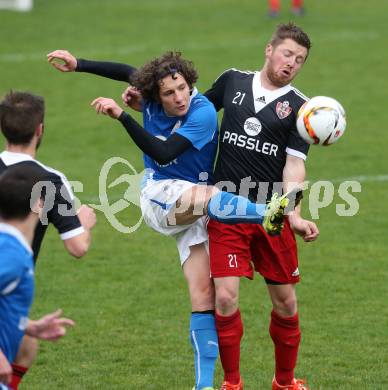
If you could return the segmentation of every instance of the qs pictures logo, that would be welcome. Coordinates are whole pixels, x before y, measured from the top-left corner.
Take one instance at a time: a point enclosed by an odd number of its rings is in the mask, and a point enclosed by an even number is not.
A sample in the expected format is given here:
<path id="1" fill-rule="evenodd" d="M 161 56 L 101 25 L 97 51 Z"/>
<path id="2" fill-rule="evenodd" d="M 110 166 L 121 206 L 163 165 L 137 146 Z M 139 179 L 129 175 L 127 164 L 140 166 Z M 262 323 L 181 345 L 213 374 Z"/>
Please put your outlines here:
<path id="1" fill-rule="evenodd" d="M 137 230 L 142 222 L 143 218 L 141 215 L 136 223 L 129 226 L 126 224 L 121 222 L 116 216 L 118 213 L 128 208 L 132 204 L 133 204 L 140 208 L 140 201 L 141 183 L 144 171 L 140 173 L 137 173 L 136 169 L 125 159 L 118 157 L 112 157 L 105 162 L 100 172 L 99 179 L 99 198 L 101 205 L 90 204 L 90 206 L 104 213 L 111 225 L 117 230 L 122 233 L 128 234 Z M 121 198 L 111 203 L 106 191 L 123 183 L 128 185 Z M 108 177 L 113 168 L 114 167 L 121 164 L 129 168 L 130 173 L 122 174 L 109 184 L 108 183 Z"/>

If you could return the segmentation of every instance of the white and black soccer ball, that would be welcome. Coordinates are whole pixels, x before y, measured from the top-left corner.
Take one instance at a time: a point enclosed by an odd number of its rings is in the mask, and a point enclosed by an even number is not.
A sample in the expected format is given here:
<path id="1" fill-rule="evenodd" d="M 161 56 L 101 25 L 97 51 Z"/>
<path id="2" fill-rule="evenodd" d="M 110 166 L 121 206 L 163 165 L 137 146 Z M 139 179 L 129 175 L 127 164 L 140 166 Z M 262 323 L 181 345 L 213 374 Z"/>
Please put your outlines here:
<path id="1" fill-rule="evenodd" d="M 338 101 L 332 98 L 323 96 L 317 96 L 312 98 L 303 105 L 298 112 L 296 125 L 299 134 L 307 143 L 328 146 L 338 141 L 340 137 L 344 134 L 346 126 L 346 117 L 344 109 Z"/>

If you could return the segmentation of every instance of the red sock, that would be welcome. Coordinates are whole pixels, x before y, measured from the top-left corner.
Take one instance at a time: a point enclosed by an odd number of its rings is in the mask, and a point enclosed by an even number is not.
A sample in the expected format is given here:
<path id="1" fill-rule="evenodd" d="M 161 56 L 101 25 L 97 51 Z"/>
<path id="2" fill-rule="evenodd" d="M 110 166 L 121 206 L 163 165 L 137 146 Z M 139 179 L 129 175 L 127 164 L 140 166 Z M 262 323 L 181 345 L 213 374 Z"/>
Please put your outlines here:
<path id="1" fill-rule="evenodd" d="M 12 364 L 13 374 L 12 373 L 12 378 L 10 384 L 8 384 L 9 387 L 14 390 L 18 390 L 19 383 L 20 383 L 23 377 L 28 370 L 28 367 L 20 366 L 21 365 Z"/>
<path id="2" fill-rule="evenodd" d="M 238 309 L 235 313 L 229 316 L 222 316 L 216 313 L 215 315 L 217 332 L 218 332 L 219 350 L 221 360 L 224 371 L 224 380 L 232 384 L 238 384 L 240 381 L 240 371 L 239 367 L 240 361 L 240 344 L 243 333 L 243 324 L 241 318 L 240 312 Z"/>
<path id="3" fill-rule="evenodd" d="M 280 10 L 280 0 L 269 0 L 269 7 L 271 12 L 276 12 L 277 14 Z"/>
<path id="4" fill-rule="evenodd" d="M 298 314 L 296 314 L 292 317 L 286 317 L 288 318 L 281 317 L 274 311 L 271 312 L 271 321 L 269 330 L 275 346 L 275 366 L 276 364 L 275 373 L 276 381 L 281 385 L 286 385 L 291 384 L 294 377 L 294 369 L 296 365 L 299 344 L 301 339 L 301 335 L 299 325 Z"/>
<path id="5" fill-rule="evenodd" d="M 301 8 L 303 5 L 303 0 L 292 0 L 292 8 L 295 9 Z"/>

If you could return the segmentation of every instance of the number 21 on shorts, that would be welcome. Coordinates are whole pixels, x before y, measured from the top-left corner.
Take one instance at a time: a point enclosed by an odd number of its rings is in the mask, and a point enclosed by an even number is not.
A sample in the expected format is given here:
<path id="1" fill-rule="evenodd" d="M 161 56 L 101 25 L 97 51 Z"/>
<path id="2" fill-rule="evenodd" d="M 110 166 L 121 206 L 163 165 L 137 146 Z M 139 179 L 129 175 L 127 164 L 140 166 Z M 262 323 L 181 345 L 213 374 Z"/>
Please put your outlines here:
<path id="1" fill-rule="evenodd" d="M 229 267 L 232 268 L 237 268 L 238 266 L 237 259 L 237 255 L 235 254 L 228 254 L 229 263 Z"/>

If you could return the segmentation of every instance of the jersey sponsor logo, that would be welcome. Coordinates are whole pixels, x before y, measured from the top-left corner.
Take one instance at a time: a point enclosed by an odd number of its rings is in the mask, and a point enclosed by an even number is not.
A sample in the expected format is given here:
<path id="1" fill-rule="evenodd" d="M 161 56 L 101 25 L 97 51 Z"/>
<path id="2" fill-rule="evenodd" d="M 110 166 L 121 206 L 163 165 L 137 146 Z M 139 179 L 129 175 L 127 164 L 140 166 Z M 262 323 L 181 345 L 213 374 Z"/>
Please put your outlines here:
<path id="1" fill-rule="evenodd" d="M 277 156 L 277 152 L 279 148 L 278 145 L 268 142 L 263 142 L 259 139 L 248 137 L 243 134 L 238 134 L 233 132 L 225 131 L 223 134 L 222 142 L 230 144 L 249 150 L 254 150 L 257 152 L 271 156 Z"/>
<path id="2" fill-rule="evenodd" d="M 261 132 L 262 126 L 260 121 L 255 117 L 251 117 L 247 119 L 246 120 L 244 124 L 244 129 L 247 134 L 252 137 L 256 136 Z"/>
<path id="3" fill-rule="evenodd" d="M 290 106 L 289 101 L 286 101 L 282 102 L 278 102 L 276 106 L 276 112 L 279 118 L 282 119 L 283 119 L 290 115 L 292 111 L 292 109 Z"/>

